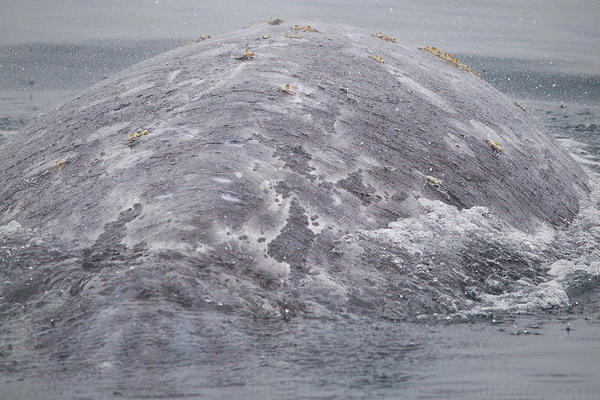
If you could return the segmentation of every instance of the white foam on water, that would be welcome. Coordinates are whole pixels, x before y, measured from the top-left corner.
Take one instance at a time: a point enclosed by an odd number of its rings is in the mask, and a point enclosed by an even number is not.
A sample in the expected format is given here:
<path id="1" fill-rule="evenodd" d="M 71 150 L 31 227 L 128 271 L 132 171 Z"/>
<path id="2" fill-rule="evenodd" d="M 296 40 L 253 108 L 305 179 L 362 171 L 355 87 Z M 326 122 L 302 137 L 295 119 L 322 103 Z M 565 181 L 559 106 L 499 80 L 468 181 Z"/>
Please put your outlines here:
<path id="1" fill-rule="evenodd" d="M 600 167 L 600 160 L 598 156 L 591 153 L 585 149 L 586 145 L 585 144 L 572 139 L 561 138 L 557 140 L 565 149 L 569 151 L 571 157 L 581 165 L 585 167 Z M 597 179 L 598 175 L 588 170 L 588 175 L 593 179 Z"/>
<path id="2" fill-rule="evenodd" d="M 9 235 L 19 231 L 23 230 L 23 228 L 20 223 L 14 220 L 12 220 L 6 225 L 0 226 L 0 235 Z"/>
<path id="3" fill-rule="evenodd" d="M 595 261 L 588 263 L 584 262 L 586 261 L 579 262 L 579 260 L 574 261 L 566 260 L 559 260 L 550 266 L 549 274 L 554 276 L 557 278 L 554 280 L 561 280 L 566 278 L 570 274 L 576 272 L 582 272 L 588 275 L 593 276 L 600 276 L 600 261 Z"/>
<path id="4" fill-rule="evenodd" d="M 418 202 L 425 212 L 422 216 L 411 218 L 403 219 L 390 223 L 388 228 L 371 231 L 361 231 L 364 236 L 394 244 L 405 249 L 411 255 L 421 255 L 430 253 L 432 248 L 447 248 L 451 253 L 467 237 L 479 237 L 483 241 L 494 238 L 494 241 L 500 241 L 506 245 L 531 251 L 543 251 L 554 237 L 554 231 L 547 226 L 540 224 L 535 234 L 529 234 L 518 230 L 503 222 L 496 217 L 485 207 L 476 207 L 460 210 L 456 207 L 439 201 L 419 197 Z"/>
<path id="5" fill-rule="evenodd" d="M 423 280 L 416 281 L 418 285 L 435 288 L 450 282 L 448 289 L 441 289 L 444 294 L 437 300 L 447 302 L 446 311 L 451 314 L 458 312 L 464 313 L 456 301 L 466 301 L 456 289 L 458 282 L 463 281 L 466 286 L 473 287 L 479 294 L 479 299 L 472 302 L 467 314 L 481 314 L 493 310 L 530 311 L 568 304 L 568 297 L 560 281 L 552 279 L 539 284 L 543 270 L 531 269 L 547 262 L 547 254 L 552 252 L 560 234 L 550 226 L 540 223 L 532 233 L 525 233 L 504 222 L 485 207 L 474 207 L 461 210 L 440 201 L 420 198 L 415 202 L 425 213 L 416 217 L 401 219 L 390 224 L 388 228 L 362 232 L 355 236 L 374 240 L 387 246 L 393 246 L 394 252 L 407 255 L 398 258 L 397 268 L 412 276 L 424 276 Z M 499 286 L 508 292 L 500 295 L 487 294 L 488 281 L 494 283 L 497 278 L 504 282 Z M 534 280 L 524 279 L 515 281 L 508 276 L 521 273 L 536 276 Z M 473 259 L 476 264 L 470 265 L 469 259 Z"/>
<path id="6" fill-rule="evenodd" d="M 588 198 L 582 202 L 579 213 L 567 229 L 557 232 L 554 241 L 549 248 L 554 250 L 557 254 L 566 254 L 568 258 L 549 259 L 546 267 L 550 279 L 538 285 L 534 285 L 526 280 L 518 281 L 519 286 L 514 292 L 497 295 L 484 295 L 480 306 L 473 309 L 471 313 L 478 314 L 492 312 L 496 310 L 507 311 L 514 313 L 529 313 L 548 308 L 570 306 L 567 290 L 574 276 L 586 275 L 589 279 L 600 276 L 600 249 L 598 245 L 600 241 L 600 176 L 588 167 L 595 167 L 600 170 L 600 164 L 595 156 L 584 150 L 585 144 L 569 139 L 564 139 L 559 142 L 568 149 L 571 154 L 585 170 L 590 178 L 588 182 L 591 192 Z"/>
<path id="7" fill-rule="evenodd" d="M 523 281 L 519 281 L 521 287 L 516 291 L 498 295 L 483 294 L 482 299 L 482 305 L 476 307 L 469 313 L 474 315 L 485 314 L 496 311 L 505 311 L 513 313 L 528 313 L 567 305 L 569 299 L 563 285 L 559 282 L 553 280 L 536 285 L 532 285 Z"/>

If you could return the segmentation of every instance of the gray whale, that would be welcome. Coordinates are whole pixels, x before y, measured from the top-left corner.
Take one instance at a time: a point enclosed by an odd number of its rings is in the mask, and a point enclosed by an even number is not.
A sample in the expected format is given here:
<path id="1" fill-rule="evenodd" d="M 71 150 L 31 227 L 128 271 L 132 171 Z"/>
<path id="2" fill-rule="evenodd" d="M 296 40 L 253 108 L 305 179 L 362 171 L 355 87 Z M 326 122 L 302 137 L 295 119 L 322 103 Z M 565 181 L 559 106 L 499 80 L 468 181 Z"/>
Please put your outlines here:
<path id="1" fill-rule="evenodd" d="M 8 263 L 1 289 L 3 326 L 13 326 L 14 349 L 62 345 L 74 355 L 82 346 L 103 354 L 117 354 L 116 340 L 132 345 L 140 336 L 179 341 L 190 316 L 233 314 L 286 318 L 298 315 L 329 317 L 348 312 L 377 317 L 404 318 L 424 313 L 450 313 L 476 305 L 482 293 L 501 293 L 523 275 L 535 283 L 544 278 L 538 257 L 526 245 L 537 232 L 564 228 L 573 220 L 587 191 L 585 174 L 548 134 L 539 130 L 532 119 L 511 100 L 474 75 L 423 50 L 377 38 L 372 33 L 338 25 L 314 24 L 318 32 L 290 30 L 290 24 L 262 24 L 222 36 L 187 45 L 129 68 L 37 120 L 3 144 L 1 160 L 0 223 L 20 232 L 11 242 L 25 260 L 30 252 L 38 255 L 36 261 Z M 38 330 L 52 320 L 52 333 L 24 339 L 17 332 Z M 247 48 L 255 55 L 246 61 L 238 58 Z M 486 139 L 501 146 L 501 153 L 486 144 Z M 294 94 L 283 93 L 286 84 Z"/>

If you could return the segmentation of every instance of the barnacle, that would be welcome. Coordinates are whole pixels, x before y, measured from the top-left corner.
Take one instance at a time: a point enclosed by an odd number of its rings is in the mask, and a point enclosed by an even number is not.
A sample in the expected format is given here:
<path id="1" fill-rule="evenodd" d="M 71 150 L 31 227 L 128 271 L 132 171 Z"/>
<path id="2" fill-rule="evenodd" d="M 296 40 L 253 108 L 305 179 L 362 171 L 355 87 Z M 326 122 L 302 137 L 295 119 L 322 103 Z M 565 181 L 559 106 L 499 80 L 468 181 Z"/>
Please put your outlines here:
<path id="1" fill-rule="evenodd" d="M 293 34 L 284 33 L 283 36 L 287 38 L 300 39 L 303 37 Z"/>
<path id="2" fill-rule="evenodd" d="M 244 61 L 249 60 L 251 60 L 254 56 L 255 58 L 255 54 L 253 53 L 248 49 L 246 49 L 245 52 L 235 57 L 236 59 Z"/>
<path id="3" fill-rule="evenodd" d="M 295 25 L 290 28 L 293 30 L 294 30 L 306 32 L 317 32 L 319 31 L 313 28 L 310 25 L 304 26 Z"/>
<path id="4" fill-rule="evenodd" d="M 270 17 L 268 20 L 264 20 L 254 23 L 250 23 L 246 25 L 245 25 L 241 28 L 245 29 L 249 28 L 255 25 L 258 25 L 267 23 L 271 25 L 278 25 L 282 23 L 283 21 L 282 19 Z"/>
<path id="5" fill-rule="evenodd" d="M 209 35 L 204 36 L 202 33 L 195 38 L 194 42 L 200 42 L 209 39 L 213 38 Z"/>
<path id="6" fill-rule="evenodd" d="M 71 159 L 69 158 L 59 158 L 55 160 L 54 163 L 50 169 L 51 170 L 57 170 L 67 165 L 71 162 Z"/>
<path id="7" fill-rule="evenodd" d="M 371 55 L 370 58 L 372 58 L 381 63 L 384 63 L 384 60 L 379 56 L 375 55 Z"/>
<path id="8" fill-rule="evenodd" d="M 526 109 L 520 104 L 519 104 L 516 100 L 512 103 L 521 109 L 522 111 L 526 111 Z"/>
<path id="9" fill-rule="evenodd" d="M 485 143 L 493 150 L 498 153 L 502 153 L 503 150 L 502 149 L 499 143 L 500 142 L 492 142 L 491 140 L 487 139 L 485 139 Z"/>
<path id="10" fill-rule="evenodd" d="M 469 66 L 462 63 L 457 59 L 453 57 L 448 53 L 445 53 L 434 47 L 425 46 L 425 47 L 421 48 L 426 51 L 430 52 L 434 54 L 445 61 L 464 71 L 472 73 L 480 77 L 480 73 L 474 70 Z"/>
<path id="11" fill-rule="evenodd" d="M 290 88 L 289 84 L 286 84 L 284 88 L 279 90 L 284 94 L 289 95 L 293 95 L 297 92 L 295 92 Z"/>
<path id="12" fill-rule="evenodd" d="M 141 137 L 149 134 L 150 132 L 146 129 L 144 129 L 137 132 L 134 132 L 130 134 L 127 140 L 127 142 L 131 142 Z"/>
<path id="13" fill-rule="evenodd" d="M 373 36 L 384 40 L 390 42 L 396 42 L 396 39 L 380 32 L 376 32 Z"/>
<path id="14" fill-rule="evenodd" d="M 437 187 L 441 186 L 442 184 L 442 183 L 441 179 L 430 176 L 426 175 L 428 176 L 424 176 L 424 179 L 429 183 Z"/>

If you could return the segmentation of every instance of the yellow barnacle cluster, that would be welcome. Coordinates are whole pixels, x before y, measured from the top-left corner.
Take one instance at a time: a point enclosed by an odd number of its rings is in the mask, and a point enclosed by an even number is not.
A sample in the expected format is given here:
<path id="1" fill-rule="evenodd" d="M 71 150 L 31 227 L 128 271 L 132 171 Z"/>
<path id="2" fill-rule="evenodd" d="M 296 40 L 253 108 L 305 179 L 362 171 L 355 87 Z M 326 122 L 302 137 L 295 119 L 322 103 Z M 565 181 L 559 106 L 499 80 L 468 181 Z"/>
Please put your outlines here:
<path id="1" fill-rule="evenodd" d="M 437 187 L 439 187 L 443 184 L 442 183 L 441 179 L 431 176 L 424 176 L 424 179 L 429 183 Z"/>
<path id="2" fill-rule="evenodd" d="M 434 47 L 424 46 L 423 50 L 430 52 L 434 54 L 445 61 L 464 71 L 472 73 L 480 77 L 480 73 L 474 70 L 469 66 L 462 63 L 457 59 L 453 57 L 448 53 L 445 53 Z"/>
<path id="3" fill-rule="evenodd" d="M 388 34 L 384 34 L 381 32 L 377 32 L 372 36 L 382 39 L 386 41 L 395 43 L 396 41 L 396 39 L 387 35 Z"/>
<path id="4" fill-rule="evenodd" d="M 71 162 L 71 159 L 69 158 L 59 158 L 55 160 L 54 163 L 50 169 L 51 170 L 57 170 L 67 165 Z"/>
<path id="5" fill-rule="evenodd" d="M 371 55 L 370 58 L 372 58 L 377 61 L 381 63 L 384 63 L 384 61 L 382 57 L 375 55 Z"/>
<path id="6" fill-rule="evenodd" d="M 301 36 L 293 34 L 284 33 L 283 36 L 287 38 L 299 39 L 303 38 Z"/>
<path id="7" fill-rule="evenodd" d="M 295 95 L 296 91 L 295 93 L 290 87 L 287 83 L 283 89 L 280 89 L 280 92 L 287 95 Z"/>
<path id="8" fill-rule="evenodd" d="M 309 25 L 305 26 L 295 25 L 290 28 L 293 30 L 307 32 L 317 32 L 319 31 L 313 28 Z"/>
<path id="9" fill-rule="evenodd" d="M 200 34 L 195 38 L 194 42 L 199 42 L 210 39 L 211 37 L 210 35 L 206 35 Z"/>
<path id="10" fill-rule="evenodd" d="M 250 23 L 248 24 L 243 26 L 242 28 L 245 29 L 249 28 L 255 25 L 265 24 L 266 23 L 272 25 L 278 25 L 282 23 L 283 21 L 282 19 L 270 17 L 268 20 L 264 20 L 254 23 Z"/>
<path id="11" fill-rule="evenodd" d="M 147 129 L 144 129 L 137 132 L 134 132 L 130 134 L 127 140 L 127 142 L 132 142 L 137 139 L 150 133 Z"/>
<path id="12" fill-rule="evenodd" d="M 253 53 L 248 49 L 246 49 L 245 52 L 235 57 L 236 59 L 244 61 L 249 60 L 251 60 L 254 56 L 255 58 L 255 54 Z"/>
<path id="13" fill-rule="evenodd" d="M 485 142 L 492 150 L 498 153 L 502 153 L 503 150 L 502 149 L 499 143 L 500 142 L 493 142 L 489 139 L 486 139 Z"/>
<path id="14" fill-rule="evenodd" d="M 278 18 L 274 18 L 272 17 L 267 20 L 267 23 L 271 25 L 278 25 L 282 23 L 284 21 Z"/>
<path id="15" fill-rule="evenodd" d="M 522 111 L 526 111 L 526 109 L 520 104 L 515 100 L 513 103 L 515 106 L 519 107 Z"/>

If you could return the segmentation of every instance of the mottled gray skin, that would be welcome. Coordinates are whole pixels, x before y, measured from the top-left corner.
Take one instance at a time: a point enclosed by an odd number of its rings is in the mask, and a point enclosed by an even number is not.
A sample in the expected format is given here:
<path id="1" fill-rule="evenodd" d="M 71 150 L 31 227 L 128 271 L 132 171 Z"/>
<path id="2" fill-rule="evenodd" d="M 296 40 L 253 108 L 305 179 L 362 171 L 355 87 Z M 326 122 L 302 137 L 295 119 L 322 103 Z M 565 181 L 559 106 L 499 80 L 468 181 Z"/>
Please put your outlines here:
<path id="1" fill-rule="evenodd" d="M 69 269 L 40 271 L 37 289 L 15 280 L 9 289 L 16 296 L 11 302 L 44 301 L 45 317 L 62 309 L 62 317 L 77 308 L 88 332 L 110 330 L 116 322 L 131 327 L 138 312 L 153 315 L 156 306 L 194 310 L 228 310 L 287 318 L 291 314 L 333 315 L 342 310 L 400 318 L 424 312 L 450 312 L 477 301 L 477 290 L 493 292 L 497 280 L 489 281 L 495 267 L 485 263 L 487 251 L 511 263 L 498 279 L 518 279 L 525 273 L 537 277 L 535 259 L 518 260 L 500 245 L 468 245 L 453 261 L 461 273 L 447 273 L 438 265 L 440 284 L 423 287 L 418 281 L 431 272 L 414 268 L 421 260 L 361 237 L 363 232 L 386 227 L 391 222 L 425 214 L 420 198 L 435 199 L 462 209 L 485 206 L 503 226 L 533 232 L 540 226 L 565 227 L 573 218 L 586 191 L 585 176 L 549 135 L 539 131 L 527 113 L 475 75 L 459 69 L 423 50 L 381 40 L 366 32 L 347 27 L 315 24 L 319 32 L 296 32 L 302 39 L 284 38 L 293 22 L 275 26 L 264 24 L 176 49 L 137 65 L 93 87 L 84 94 L 40 118 L 3 145 L 1 161 L 0 224 L 13 220 L 70 243 Z M 409 300 L 399 295 L 399 287 L 414 288 L 419 294 Z M 391 255 L 401 258 L 411 273 L 390 264 Z M 244 62 L 234 58 L 248 48 L 257 56 Z M 128 142 L 128 134 L 147 128 L 151 133 Z M 485 138 L 500 143 L 503 153 L 497 153 L 485 144 Z M 426 174 L 443 180 L 440 188 L 425 181 Z M 61 168 L 51 168 L 58 157 L 72 161 Z M 288 96 L 279 90 L 288 83 L 297 94 Z M 46 299 L 59 289 L 70 296 Z M 31 298 L 16 295 L 27 285 Z M 173 335 L 168 331 L 151 331 L 156 335 Z M 371 55 L 381 56 L 385 62 L 379 64 Z M 76 332 L 68 323 L 61 330 Z M 456 302 L 448 308 L 446 297 Z"/>
<path id="2" fill-rule="evenodd" d="M 192 383 L 204 388 L 219 384 L 220 366 L 228 364 L 228 345 L 259 330 L 264 321 L 298 317 L 404 319 L 424 314 L 449 314 L 479 305 L 483 295 L 510 292 L 519 278 L 534 284 L 545 280 L 543 249 L 534 251 L 526 233 L 563 228 L 573 219 L 587 190 L 583 173 L 546 133 L 539 131 L 526 113 L 478 77 L 455 67 L 427 52 L 373 37 L 371 33 L 341 26 L 314 24 L 320 32 L 296 32 L 302 39 L 282 37 L 294 22 L 276 26 L 261 24 L 224 36 L 185 46 L 132 67 L 37 120 L 2 143 L 0 167 L 0 391 L 14 390 L 20 399 L 48 395 L 49 382 L 62 382 L 55 398 L 73 398 L 77 392 L 112 395 L 127 393 L 185 393 Z M 247 47 L 257 55 L 250 61 L 236 59 Z M 485 139 L 499 142 L 504 151 L 498 154 L 486 145 Z M 128 143 L 129 134 L 144 129 L 151 132 Z M 441 187 L 425 181 L 427 174 L 442 180 Z M 279 92 L 288 83 L 296 95 Z M 379 55 L 385 62 L 379 63 L 369 55 Z M 71 161 L 59 167 L 58 158 Z"/>

